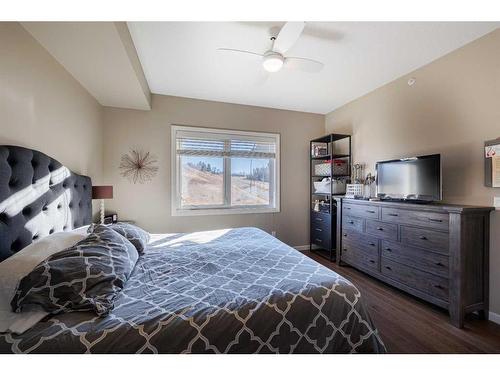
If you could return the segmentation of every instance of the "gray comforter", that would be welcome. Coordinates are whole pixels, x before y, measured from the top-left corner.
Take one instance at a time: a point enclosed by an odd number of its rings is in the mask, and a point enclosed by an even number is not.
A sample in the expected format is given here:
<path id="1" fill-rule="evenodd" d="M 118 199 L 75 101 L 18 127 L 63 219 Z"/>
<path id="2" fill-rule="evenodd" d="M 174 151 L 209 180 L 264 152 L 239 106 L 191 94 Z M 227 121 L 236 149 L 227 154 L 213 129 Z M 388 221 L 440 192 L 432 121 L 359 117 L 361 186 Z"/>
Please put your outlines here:
<path id="1" fill-rule="evenodd" d="M 255 227 L 226 230 L 162 236 L 152 241 L 145 253 L 141 255 L 129 280 L 115 301 L 115 306 L 110 315 L 101 318 L 90 312 L 74 312 L 50 316 L 23 334 L 0 334 L 0 353 L 208 353 L 385 353 L 385 348 L 365 308 L 359 291 L 347 280 Z"/>

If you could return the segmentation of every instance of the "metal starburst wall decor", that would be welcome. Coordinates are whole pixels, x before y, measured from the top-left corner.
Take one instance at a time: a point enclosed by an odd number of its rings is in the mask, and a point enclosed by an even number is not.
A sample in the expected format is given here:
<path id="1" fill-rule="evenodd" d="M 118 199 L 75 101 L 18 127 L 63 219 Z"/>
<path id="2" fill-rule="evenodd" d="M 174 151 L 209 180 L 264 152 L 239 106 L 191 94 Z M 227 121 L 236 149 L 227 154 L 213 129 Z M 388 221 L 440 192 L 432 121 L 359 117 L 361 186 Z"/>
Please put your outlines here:
<path id="1" fill-rule="evenodd" d="M 142 184 L 150 181 L 154 178 L 158 171 L 157 160 L 150 152 L 145 152 L 141 150 L 136 150 L 132 149 L 129 153 L 122 156 L 120 164 L 121 176 L 126 178 L 135 184 L 138 182 Z"/>

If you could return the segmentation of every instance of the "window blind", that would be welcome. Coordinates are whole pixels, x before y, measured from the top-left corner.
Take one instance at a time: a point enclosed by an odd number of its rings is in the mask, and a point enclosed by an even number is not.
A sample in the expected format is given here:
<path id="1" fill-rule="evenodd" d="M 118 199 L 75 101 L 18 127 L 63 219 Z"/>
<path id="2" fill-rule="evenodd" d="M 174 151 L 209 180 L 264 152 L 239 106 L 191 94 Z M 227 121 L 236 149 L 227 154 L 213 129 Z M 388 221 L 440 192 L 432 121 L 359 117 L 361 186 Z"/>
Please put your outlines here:
<path id="1" fill-rule="evenodd" d="M 181 137 L 177 139 L 177 155 L 198 156 L 223 157 L 225 154 L 225 140 L 209 139 L 198 139 L 194 137 Z"/>
<path id="2" fill-rule="evenodd" d="M 176 142 L 178 155 L 195 156 L 220 157 L 255 158 L 275 159 L 276 155 L 276 141 L 272 138 L 264 137 L 253 137 L 246 139 L 228 134 L 205 134 L 201 138 L 197 133 L 189 134 L 189 132 L 183 132 L 177 136 Z"/>

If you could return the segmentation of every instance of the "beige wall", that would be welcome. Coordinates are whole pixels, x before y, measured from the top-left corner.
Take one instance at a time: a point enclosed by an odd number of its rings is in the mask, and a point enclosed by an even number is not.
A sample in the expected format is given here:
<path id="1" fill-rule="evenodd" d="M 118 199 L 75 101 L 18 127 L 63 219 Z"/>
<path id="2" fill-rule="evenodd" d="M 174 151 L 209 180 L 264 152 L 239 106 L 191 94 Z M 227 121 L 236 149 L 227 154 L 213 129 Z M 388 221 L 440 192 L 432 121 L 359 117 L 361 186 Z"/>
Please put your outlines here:
<path id="1" fill-rule="evenodd" d="M 56 159 L 74 171 L 92 177 L 97 184 L 102 177 L 102 108 L 74 78 L 37 42 L 17 23 L 0 23 L 0 144 L 18 145 L 39 150 Z"/>
<path id="2" fill-rule="evenodd" d="M 353 134 L 353 153 L 355 161 L 366 163 L 369 170 L 373 170 L 375 161 L 406 156 L 438 153 L 442 154 L 444 198 L 447 202 L 493 206 L 493 196 L 500 196 L 500 189 L 484 187 L 484 166 L 483 161 L 484 141 L 500 137 L 500 28 L 492 33 L 366 95 L 326 115 L 326 132 L 345 132 Z M 500 315 L 500 211 L 492 214 L 490 275 L 491 310 Z M 411 77 L 417 78 L 415 86 L 407 86 L 407 80 Z"/>
<path id="3" fill-rule="evenodd" d="M 121 218 L 132 219 L 148 230 L 155 232 L 174 232 L 245 226 L 256 226 L 268 231 L 276 230 L 279 238 L 291 245 L 304 245 L 308 243 L 308 140 L 324 133 L 324 116 L 304 113 L 167 96 L 153 95 L 152 111 L 142 111 L 105 108 L 104 115 L 104 132 L 106 141 L 104 153 L 104 168 L 105 182 L 114 185 L 114 199 L 107 202 L 107 207 L 118 212 Z M 274 132 L 281 134 L 281 213 L 185 217 L 171 217 L 170 166 L 170 132 L 172 124 L 176 124 L 244 130 Z M 159 173 L 152 182 L 143 185 L 139 184 L 134 185 L 120 176 L 118 168 L 122 154 L 128 152 L 131 147 L 138 147 L 155 154 L 159 160 Z"/>

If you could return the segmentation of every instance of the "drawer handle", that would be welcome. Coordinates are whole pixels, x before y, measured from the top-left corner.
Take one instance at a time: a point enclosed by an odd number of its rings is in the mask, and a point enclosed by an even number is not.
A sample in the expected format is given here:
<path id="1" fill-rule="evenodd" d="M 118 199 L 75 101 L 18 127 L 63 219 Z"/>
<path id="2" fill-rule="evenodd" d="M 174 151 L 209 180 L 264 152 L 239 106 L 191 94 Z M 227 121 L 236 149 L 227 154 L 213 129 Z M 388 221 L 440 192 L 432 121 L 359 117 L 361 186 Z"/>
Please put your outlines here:
<path id="1" fill-rule="evenodd" d="M 392 249 L 388 247 L 386 247 L 385 250 L 389 252 L 392 252 Z"/>
<path id="2" fill-rule="evenodd" d="M 349 250 L 345 248 L 342 250 L 346 252 Z"/>
<path id="3" fill-rule="evenodd" d="M 369 260 L 370 263 L 374 264 L 376 262 L 373 260 Z"/>
<path id="4" fill-rule="evenodd" d="M 434 287 L 438 289 L 444 289 L 444 287 L 438 284 L 435 284 Z"/>
<path id="5" fill-rule="evenodd" d="M 354 221 L 351 220 L 347 222 L 350 224 L 354 224 Z"/>
<path id="6" fill-rule="evenodd" d="M 315 218 L 315 220 L 320 221 L 320 222 L 324 220 L 321 218 Z"/>
<path id="7" fill-rule="evenodd" d="M 427 237 L 422 235 L 423 236 L 419 236 L 420 239 L 423 240 L 428 240 L 428 238 Z"/>
<path id="8" fill-rule="evenodd" d="M 346 210 L 351 210 L 351 207 L 346 207 L 348 206 L 344 207 Z"/>
<path id="9" fill-rule="evenodd" d="M 343 236 L 346 237 L 347 237 L 347 233 L 344 233 Z"/>
<path id="10" fill-rule="evenodd" d="M 386 266 L 384 267 L 388 270 L 392 270 L 393 269 L 389 266 Z"/>
<path id="11" fill-rule="evenodd" d="M 444 221 L 440 219 L 438 219 L 428 218 L 429 221 L 435 222 L 439 222 L 440 223 Z"/>
<path id="12" fill-rule="evenodd" d="M 370 242 L 369 245 L 372 246 L 376 246 L 376 244 L 372 242 Z"/>
<path id="13" fill-rule="evenodd" d="M 323 241 L 320 239 L 316 238 L 315 240 L 318 242 L 322 243 Z"/>
<path id="14" fill-rule="evenodd" d="M 443 267 L 446 266 L 444 264 L 440 262 L 436 262 L 435 265 Z"/>
<path id="15" fill-rule="evenodd" d="M 321 232 L 322 232 L 322 229 L 318 228 L 315 228 L 316 231 Z"/>
<path id="16" fill-rule="evenodd" d="M 385 229 L 381 227 L 377 227 L 376 229 L 380 231 L 383 231 Z"/>
<path id="17" fill-rule="evenodd" d="M 391 216 L 396 217 L 400 215 L 393 213 L 389 213 L 388 216 Z"/>
<path id="18" fill-rule="evenodd" d="M 371 213 L 375 213 L 377 212 L 372 210 L 368 210 L 366 212 Z"/>

